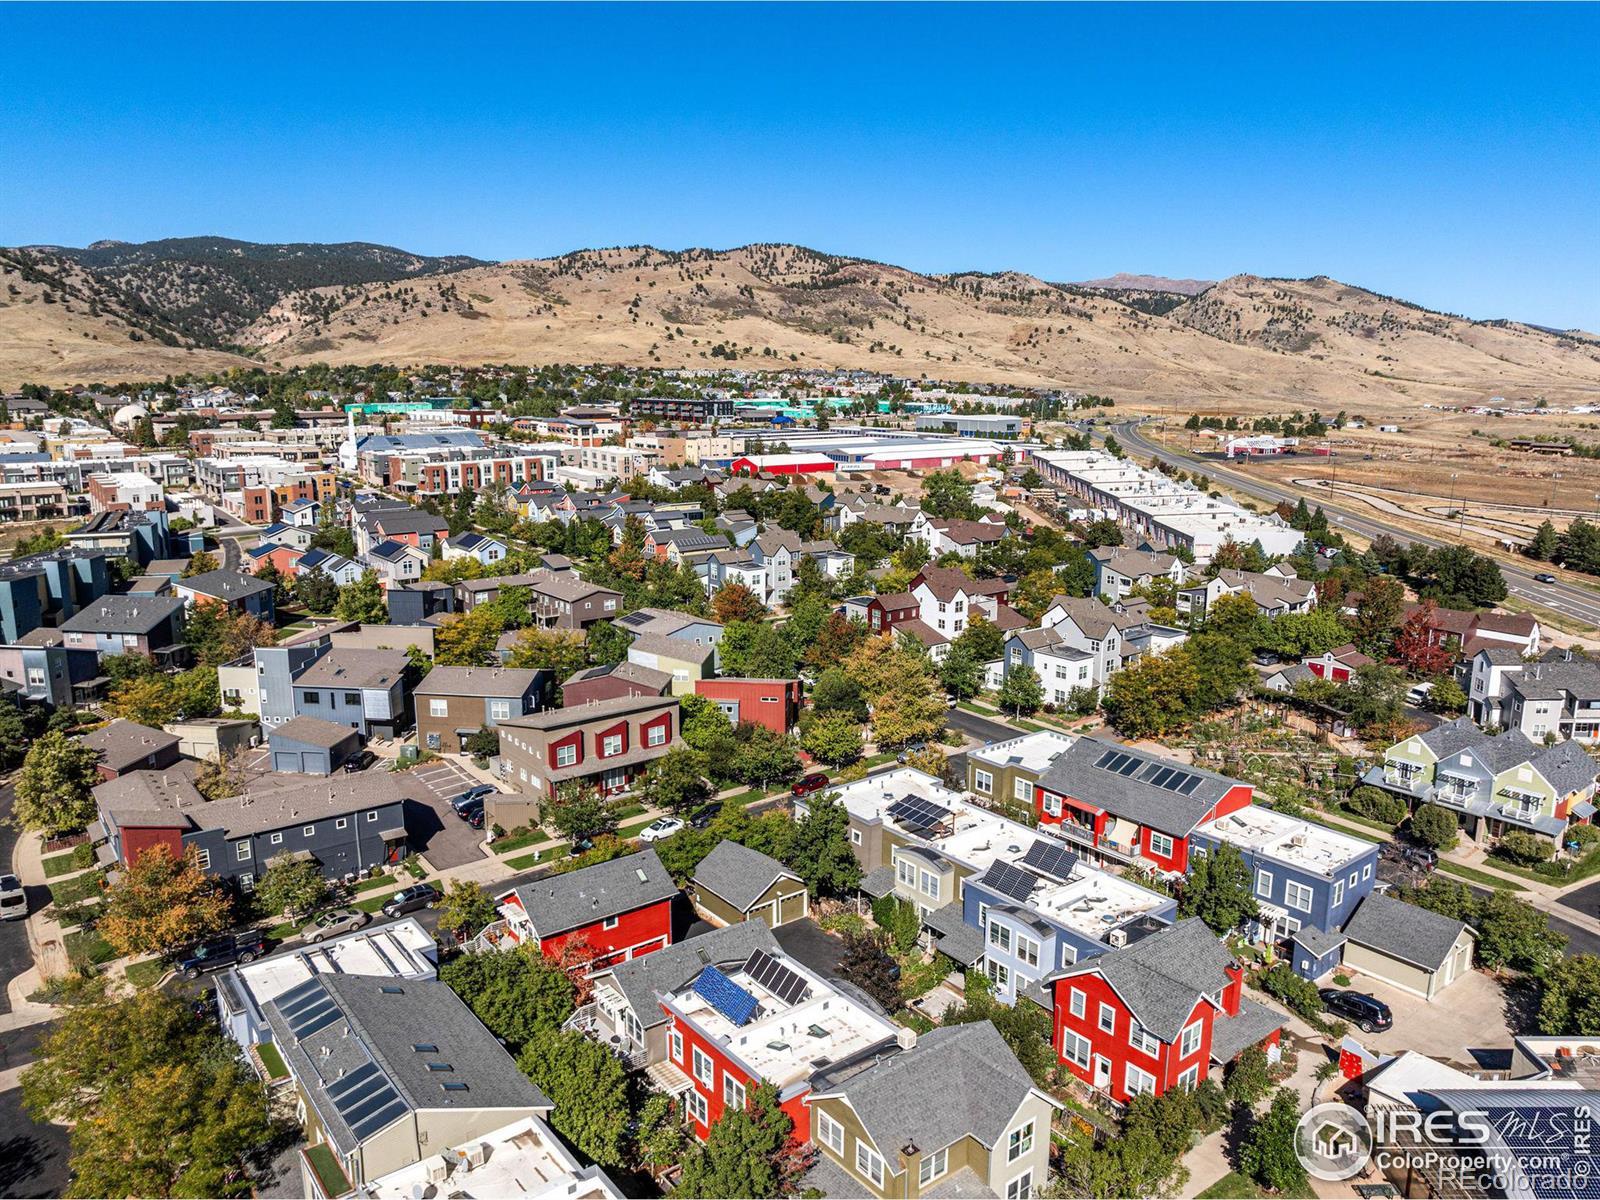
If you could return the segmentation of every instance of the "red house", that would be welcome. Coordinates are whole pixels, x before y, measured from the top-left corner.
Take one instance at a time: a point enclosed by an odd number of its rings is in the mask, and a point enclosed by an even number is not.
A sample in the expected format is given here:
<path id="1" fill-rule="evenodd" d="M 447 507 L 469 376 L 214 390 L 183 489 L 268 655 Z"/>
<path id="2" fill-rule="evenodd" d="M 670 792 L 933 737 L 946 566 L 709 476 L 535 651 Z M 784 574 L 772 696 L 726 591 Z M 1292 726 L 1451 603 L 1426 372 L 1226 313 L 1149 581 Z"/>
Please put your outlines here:
<path id="1" fill-rule="evenodd" d="M 1347 683 L 1360 667 L 1373 664 L 1375 660 L 1359 651 L 1353 644 L 1348 644 L 1325 652 L 1320 656 L 1303 660 L 1304 664 L 1313 675 L 1338 683 Z"/>
<path id="2" fill-rule="evenodd" d="M 560 958 L 590 970 L 646 954 L 673 943 L 672 908 L 679 893 L 653 849 L 523 885 L 496 897 L 499 910 L 506 923 L 504 938 L 515 944 L 530 942 L 547 958 Z"/>
<path id="3" fill-rule="evenodd" d="M 1209 1076 L 1213 1064 L 1226 1065 L 1251 1045 L 1263 1045 L 1274 1060 L 1283 1020 L 1275 1011 L 1243 996 L 1243 970 L 1215 935 L 1196 917 L 1146 936 L 1128 946 L 1070 966 L 1050 977 L 1056 1046 L 1061 1060 L 1077 1077 L 1123 1104 L 1142 1092 L 1159 1095 L 1173 1086 L 1193 1087 Z"/>
<path id="4" fill-rule="evenodd" d="M 690 1080 L 681 1100 L 697 1136 L 705 1138 L 728 1104 L 744 1104 L 751 1090 L 762 1081 L 773 1085 L 800 1141 L 808 1141 L 811 1121 L 805 1105 L 814 1075 L 840 1063 L 869 1055 L 874 1049 L 912 1043 L 915 1035 L 877 1015 L 780 950 L 755 949 L 743 965 L 730 970 L 707 964 L 691 983 L 665 996 L 660 1004 L 667 1017 L 667 1061 Z"/>
<path id="5" fill-rule="evenodd" d="M 1037 822 L 1090 849 L 1097 863 L 1108 859 L 1127 864 L 1151 865 L 1162 871 L 1188 873 L 1188 837 L 1201 823 L 1240 810 L 1254 802 L 1251 785 L 1117 743 L 1085 737 L 1057 756 L 1039 777 L 1034 789 Z"/>
<path id="6" fill-rule="evenodd" d="M 873 597 L 867 608 L 867 623 L 874 635 L 891 631 L 899 625 L 920 619 L 921 601 L 910 592 L 881 594 Z"/>
<path id="7" fill-rule="evenodd" d="M 695 680 L 695 694 L 712 699 L 734 724 L 747 722 L 762 726 L 780 735 L 787 735 L 799 721 L 802 707 L 802 685 L 799 680 L 744 678 L 729 678 Z"/>

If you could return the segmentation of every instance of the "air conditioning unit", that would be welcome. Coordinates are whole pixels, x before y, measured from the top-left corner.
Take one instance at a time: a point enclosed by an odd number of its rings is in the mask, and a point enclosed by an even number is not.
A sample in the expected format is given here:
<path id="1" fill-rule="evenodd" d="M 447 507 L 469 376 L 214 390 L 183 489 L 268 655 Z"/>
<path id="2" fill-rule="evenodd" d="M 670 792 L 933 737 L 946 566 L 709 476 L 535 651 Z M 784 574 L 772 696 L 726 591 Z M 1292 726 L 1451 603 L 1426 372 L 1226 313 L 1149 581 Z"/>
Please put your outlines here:
<path id="1" fill-rule="evenodd" d="M 429 1183 L 440 1184 L 447 1180 L 452 1170 L 452 1164 L 446 1156 L 441 1154 L 431 1157 L 426 1164 L 426 1178 Z"/>
<path id="2" fill-rule="evenodd" d="M 1121 948 L 1127 946 L 1127 934 L 1125 930 L 1121 929 L 1113 929 L 1107 935 L 1107 943 L 1114 948 Z"/>

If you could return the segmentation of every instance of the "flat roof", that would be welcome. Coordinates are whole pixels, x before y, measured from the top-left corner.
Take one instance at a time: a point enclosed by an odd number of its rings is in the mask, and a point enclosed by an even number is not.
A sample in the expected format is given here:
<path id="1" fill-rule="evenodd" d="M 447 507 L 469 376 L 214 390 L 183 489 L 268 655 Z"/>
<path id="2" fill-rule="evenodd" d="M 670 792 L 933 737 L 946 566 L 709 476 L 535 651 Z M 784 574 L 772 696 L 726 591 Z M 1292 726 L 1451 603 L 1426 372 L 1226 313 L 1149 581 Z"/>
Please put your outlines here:
<path id="1" fill-rule="evenodd" d="M 1020 767 L 1027 770 L 1038 771 L 1043 769 L 1060 753 L 1071 746 L 1075 739 L 1069 735 L 1051 730 L 1042 730 L 1015 738 L 993 743 L 969 752 L 968 759 L 1001 767 Z"/>
<path id="2" fill-rule="evenodd" d="M 1331 877 L 1347 864 L 1367 854 L 1372 848 L 1372 844 L 1305 820 L 1292 817 L 1255 804 L 1202 824 L 1195 831 L 1287 864 L 1306 869 Z"/>
<path id="3" fill-rule="evenodd" d="M 317 944 L 277 953 L 235 968 L 226 975 L 258 1008 L 318 974 L 334 973 L 399 978 L 433 978 L 436 973 L 437 946 L 433 938 L 413 916 L 399 921 L 363 929 Z M 223 1004 L 236 998 L 227 986 L 218 989 Z"/>
<path id="4" fill-rule="evenodd" d="M 542 1119 L 530 1116 L 431 1155 L 357 1187 L 355 1194 L 375 1200 L 415 1200 L 419 1197 L 442 1196 L 558 1198 L 580 1200 L 621 1200 L 623 1194 L 598 1166 L 584 1168 Z"/>

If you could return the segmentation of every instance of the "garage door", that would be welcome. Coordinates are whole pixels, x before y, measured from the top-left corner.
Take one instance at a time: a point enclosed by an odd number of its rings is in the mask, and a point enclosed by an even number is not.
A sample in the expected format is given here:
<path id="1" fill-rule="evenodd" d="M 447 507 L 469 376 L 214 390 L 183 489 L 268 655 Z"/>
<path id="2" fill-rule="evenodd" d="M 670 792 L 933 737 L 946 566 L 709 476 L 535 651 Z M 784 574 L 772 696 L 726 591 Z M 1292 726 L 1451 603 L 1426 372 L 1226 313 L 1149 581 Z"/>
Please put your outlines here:
<path id="1" fill-rule="evenodd" d="M 300 752 L 275 750 L 272 753 L 272 768 L 274 772 L 290 772 L 299 773 L 302 769 L 302 756 Z"/>
<path id="2" fill-rule="evenodd" d="M 780 899 L 779 925 L 786 924 L 802 919 L 807 913 L 807 893 L 802 890 L 786 896 Z"/>

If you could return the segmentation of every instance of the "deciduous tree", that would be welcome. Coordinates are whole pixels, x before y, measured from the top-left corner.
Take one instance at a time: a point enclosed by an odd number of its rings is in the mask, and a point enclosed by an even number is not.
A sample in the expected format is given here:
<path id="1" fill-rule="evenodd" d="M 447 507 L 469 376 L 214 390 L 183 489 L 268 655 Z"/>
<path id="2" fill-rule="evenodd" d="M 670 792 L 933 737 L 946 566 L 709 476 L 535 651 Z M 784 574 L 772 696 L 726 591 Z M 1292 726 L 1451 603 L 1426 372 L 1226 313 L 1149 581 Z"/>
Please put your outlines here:
<path id="1" fill-rule="evenodd" d="M 1018 716 L 1035 712 L 1044 704 L 1044 690 L 1037 672 L 1032 667 L 1019 663 L 1010 668 L 996 697 L 1001 707 Z"/>
<path id="2" fill-rule="evenodd" d="M 1455 656 L 1451 649 L 1432 634 L 1429 628 L 1437 622 L 1437 605 L 1428 599 L 1406 618 L 1393 640 L 1390 661 L 1424 677 L 1434 677 L 1448 672 L 1454 664 Z"/>
<path id="3" fill-rule="evenodd" d="M 706 1142 L 692 1153 L 685 1163 L 678 1187 L 685 1195 L 730 1200 L 792 1196 L 816 1152 L 793 1138 L 793 1122 L 779 1105 L 777 1091 L 765 1082 L 750 1091 L 744 1107 L 728 1106 L 710 1130 Z"/>
<path id="4" fill-rule="evenodd" d="M 376 571 L 368 569 L 355 583 L 346 586 L 340 592 L 335 608 L 335 614 L 340 620 L 358 622 L 364 624 L 385 624 L 389 618 L 383 590 Z"/>
<path id="5" fill-rule="evenodd" d="M 494 898 L 476 881 L 455 879 L 450 881 L 438 906 L 439 929 L 453 933 L 470 936 L 497 920 L 498 912 Z"/>
<path id="6" fill-rule="evenodd" d="M 47 731 L 36 740 L 28 752 L 16 782 L 14 815 L 24 828 L 54 836 L 80 829 L 94 819 L 96 808 L 92 791 L 98 780 L 98 753 L 60 731 Z"/>
<path id="7" fill-rule="evenodd" d="M 143 851 L 110 890 L 97 928 L 102 937 L 121 954 L 166 953 L 226 930 L 231 921 L 232 905 L 218 883 L 200 870 L 193 850 L 176 858 L 168 847 L 159 845 Z"/>
<path id="8" fill-rule="evenodd" d="M 1560 959 L 1546 972 L 1538 1019 L 1540 1032 L 1553 1036 L 1600 1036 L 1600 958 L 1592 954 L 1580 954 Z"/>
<path id="9" fill-rule="evenodd" d="M 1301 1113 L 1298 1096 L 1290 1088 L 1280 1088 L 1274 1096 L 1267 1114 L 1256 1123 L 1247 1136 L 1240 1152 L 1240 1161 L 1244 1172 L 1261 1185 L 1283 1195 L 1303 1195 L 1308 1189 L 1308 1180 L 1295 1148 L 1295 1135 Z"/>
<path id="10" fill-rule="evenodd" d="M 705 777 L 709 768 L 704 755 L 692 748 L 680 747 L 671 750 L 652 765 L 643 784 L 642 797 L 647 805 L 676 813 L 687 813 L 699 807 L 710 795 L 710 787 Z"/>
<path id="11" fill-rule="evenodd" d="M 285 855 L 269 860 L 268 868 L 258 883 L 254 898 L 261 911 L 271 915 L 300 916 L 310 913 L 322 903 L 328 892 L 328 884 L 316 862 L 308 859 L 294 860 Z"/>
<path id="12" fill-rule="evenodd" d="M 812 796 L 808 801 L 806 815 L 796 822 L 785 861 L 806 883 L 809 892 L 813 897 L 842 895 L 859 885 L 862 872 L 849 840 L 849 814 L 835 792 Z"/>
<path id="13" fill-rule="evenodd" d="M 712 599 L 712 614 L 716 620 L 725 625 L 738 621 L 756 622 L 766 616 L 766 608 L 752 591 L 742 583 L 730 582 L 722 585 Z"/>
<path id="14" fill-rule="evenodd" d="M 1259 908 L 1253 893 L 1251 872 L 1236 847 L 1222 842 L 1211 853 L 1199 858 L 1191 858 L 1191 870 L 1181 892 L 1180 913 L 1185 917 L 1198 916 L 1215 932 L 1222 935 L 1240 927 L 1244 921 L 1257 915 Z"/>
<path id="15" fill-rule="evenodd" d="M 439 978 L 461 997 L 494 1036 L 504 1039 L 517 1054 L 542 1031 L 556 1031 L 575 1012 L 577 991 L 574 982 L 560 965 L 544 957 L 537 947 L 519 946 L 515 948 L 457 954 L 439 968 Z M 464 896 L 466 907 L 479 908 L 474 899 Z M 475 911 L 467 927 L 483 914 Z"/>
<path id="16" fill-rule="evenodd" d="M 547 1027 L 535 1031 L 518 1058 L 518 1065 L 553 1102 L 551 1125 L 580 1152 L 603 1167 L 618 1167 L 628 1159 L 630 1112 L 627 1074 L 620 1058 L 580 1032 Z"/>
<path id="17" fill-rule="evenodd" d="M 1170 652 L 1154 655 L 1111 676 L 1103 705 L 1108 719 L 1124 736 L 1132 738 L 1160 737 L 1185 727 L 1191 715 L 1191 700 L 1199 685 L 1192 660 L 1186 655 Z"/>

